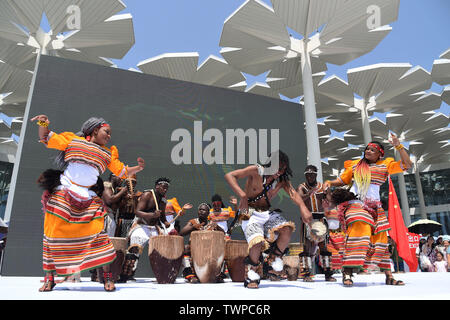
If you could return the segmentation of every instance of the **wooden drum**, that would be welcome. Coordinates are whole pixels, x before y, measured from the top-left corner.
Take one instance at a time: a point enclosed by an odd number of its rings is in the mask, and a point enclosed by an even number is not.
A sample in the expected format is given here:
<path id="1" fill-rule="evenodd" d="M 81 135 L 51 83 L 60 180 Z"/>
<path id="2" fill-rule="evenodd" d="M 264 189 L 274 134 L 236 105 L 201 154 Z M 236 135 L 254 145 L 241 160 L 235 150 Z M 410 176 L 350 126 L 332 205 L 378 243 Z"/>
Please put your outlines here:
<path id="1" fill-rule="evenodd" d="M 161 235 L 150 238 L 148 251 L 149 255 L 150 264 L 158 283 L 163 284 L 174 283 L 180 270 L 182 262 L 184 249 L 184 242 L 183 237 L 175 235 Z"/>
<path id="2" fill-rule="evenodd" d="M 228 240 L 225 244 L 225 261 L 226 261 L 230 277 L 233 282 L 243 282 L 245 278 L 245 271 L 244 260 L 248 255 L 248 245 L 247 241 L 243 240 Z"/>
<path id="3" fill-rule="evenodd" d="M 125 259 L 126 251 L 127 253 L 128 243 L 127 238 L 115 237 L 109 237 L 116 251 L 116 259 L 112 262 L 110 266 L 112 275 L 112 279 L 116 282 L 119 278 L 122 271 L 122 267 Z M 104 281 L 103 272 L 102 268 L 97 268 L 99 281 L 103 283 Z"/>
<path id="4" fill-rule="evenodd" d="M 224 233 L 220 231 L 193 231 L 190 236 L 191 255 L 195 272 L 198 278 L 201 283 L 216 283 L 216 277 L 220 274 L 223 262 L 224 262 L 225 244 L 225 240 Z"/>

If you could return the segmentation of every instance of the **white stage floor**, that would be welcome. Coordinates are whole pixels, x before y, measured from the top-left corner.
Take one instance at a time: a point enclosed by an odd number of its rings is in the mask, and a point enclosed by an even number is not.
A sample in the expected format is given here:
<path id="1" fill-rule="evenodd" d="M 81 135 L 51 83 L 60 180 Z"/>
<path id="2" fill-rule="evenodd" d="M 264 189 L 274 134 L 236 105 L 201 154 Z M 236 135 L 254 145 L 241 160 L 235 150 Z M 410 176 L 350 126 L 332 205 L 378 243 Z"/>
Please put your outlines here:
<path id="1" fill-rule="evenodd" d="M 388 286 L 384 284 L 385 274 L 356 275 L 353 279 L 355 287 L 349 288 L 343 287 L 340 274 L 335 275 L 338 281 L 334 283 L 324 282 L 324 275 L 315 275 L 315 283 L 306 283 L 300 280 L 290 282 L 286 280 L 278 282 L 262 281 L 258 290 L 244 288 L 242 283 L 234 283 L 227 279 L 224 284 L 186 284 L 182 278 L 178 278 L 175 284 L 159 284 L 152 278 L 138 278 L 136 282 L 131 282 L 124 284 L 116 284 L 116 292 L 104 292 L 102 284 L 91 282 L 89 278 L 82 278 L 82 283 L 59 283 L 52 292 L 39 293 L 38 289 L 41 285 L 42 278 L 34 277 L 10 277 L 0 276 L 0 300 L 192 300 L 205 301 L 242 300 L 246 301 L 257 300 L 275 300 L 280 301 L 295 300 L 450 300 L 450 273 L 394 273 L 395 278 L 405 281 L 405 286 Z"/>

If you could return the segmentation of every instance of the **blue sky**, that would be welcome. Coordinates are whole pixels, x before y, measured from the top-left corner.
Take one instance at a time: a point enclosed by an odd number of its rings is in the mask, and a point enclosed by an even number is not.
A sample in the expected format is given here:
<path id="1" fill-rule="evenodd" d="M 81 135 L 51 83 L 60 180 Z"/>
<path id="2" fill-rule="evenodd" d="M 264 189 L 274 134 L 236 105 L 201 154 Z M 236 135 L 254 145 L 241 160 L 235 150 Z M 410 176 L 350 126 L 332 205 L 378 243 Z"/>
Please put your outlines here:
<path id="1" fill-rule="evenodd" d="M 135 68 L 140 61 L 168 52 L 199 52 L 199 64 L 212 54 L 220 57 L 220 51 L 219 42 L 224 22 L 245 0 L 166 0 L 162 1 L 144 0 L 123 0 L 127 7 L 122 13 L 132 13 L 135 32 L 136 43 L 122 60 L 114 60 L 118 67 L 124 69 Z M 450 47 L 450 0 L 401 0 L 398 20 L 392 23 L 393 30 L 373 51 L 342 66 L 328 65 L 327 77 L 335 74 L 347 81 L 346 73 L 347 69 L 378 63 L 409 63 L 414 66 L 419 65 L 431 73 L 433 61 L 441 54 Z M 249 86 L 256 81 L 263 82 L 264 76 L 254 77 L 245 74 Z M 450 107 L 443 103 L 440 111 L 450 115 Z M 431 90 L 438 93 L 442 92 L 442 87 L 434 83 Z M 261 0 L 270 5 L 270 0 Z"/>
<path id="2" fill-rule="evenodd" d="M 122 60 L 114 60 L 118 67 L 126 69 L 133 68 L 141 61 L 167 52 L 199 52 L 199 64 L 212 54 L 221 57 L 219 43 L 224 22 L 245 0 L 166 0 L 162 1 L 136 0 L 123 0 L 127 7 L 123 12 L 131 13 L 133 17 L 136 42 L 134 46 Z M 450 0 L 401 0 L 398 20 L 391 24 L 393 29 L 387 37 L 371 52 L 342 66 L 328 64 L 328 70 L 325 78 L 335 74 L 347 81 L 346 73 L 348 69 L 379 63 L 409 63 L 414 66 L 419 65 L 431 73 L 433 61 L 441 54 L 450 47 Z M 249 87 L 256 81 L 263 82 L 265 78 L 263 74 L 255 77 L 245 74 Z M 434 83 L 430 91 L 441 93 L 443 87 Z M 450 107 L 443 103 L 440 110 L 449 116 Z M 261 0 L 270 5 L 270 0 Z"/>
<path id="3" fill-rule="evenodd" d="M 201 62 L 211 54 L 220 56 L 219 41 L 225 19 L 231 15 L 245 0 L 166 0 L 162 1 L 136 0 L 123 0 L 127 7 L 124 11 L 132 14 L 134 23 L 136 44 L 121 61 L 115 61 L 120 68 L 126 68 L 135 67 L 138 62 L 157 55 L 169 52 L 189 52 L 194 51 L 199 53 Z M 346 80 L 346 73 L 348 69 L 377 63 L 390 62 L 408 62 L 414 66 L 419 65 L 430 72 L 434 60 L 450 46 L 450 0 L 401 0 L 398 20 L 392 23 L 393 30 L 373 51 L 342 66 L 328 65 L 327 77 L 334 74 Z M 270 5 L 270 0 L 263 1 Z M 437 89 L 442 90 L 438 85 Z"/>
<path id="4" fill-rule="evenodd" d="M 131 13 L 133 17 L 136 42 L 134 46 L 122 60 L 114 62 L 122 69 L 135 68 L 140 61 L 168 52 L 199 52 L 199 64 L 212 54 L 221 57 L 219 43 L 224 21 L 241 5 L 246 1 L 242 0 L 170 0 L 159 1 L 141 0 L 123 0 L 127 7 L 123 12 Z M 433 61 L 441 54 L 450 47 L 450 0 L 401 0 L 398 20 L 391 24 L 393 29 L 387 37 L 371 52 L 342 66 L 328 64 L 328 70 L 325 78 L 335 74 L 347 81 L 346 73 L 348 69 L 379 63 L 409 63 L 414 66 L 419 65 L 431 73 Z M 245 74 L 249 87 L 256 81 L 263 82 L 265 78 L 263 74 L 255 77 Z M 443 87 L 434 83 L 430 91 L 441 93 Z M 450 115 L 450 107 L 443 103 L 441 107 L 441 112 Z M 261 0 L 264 2 L 271 6 L 270 0 Z M 384 118 L 382 114 L 378 114 L 378 118 Z"/>

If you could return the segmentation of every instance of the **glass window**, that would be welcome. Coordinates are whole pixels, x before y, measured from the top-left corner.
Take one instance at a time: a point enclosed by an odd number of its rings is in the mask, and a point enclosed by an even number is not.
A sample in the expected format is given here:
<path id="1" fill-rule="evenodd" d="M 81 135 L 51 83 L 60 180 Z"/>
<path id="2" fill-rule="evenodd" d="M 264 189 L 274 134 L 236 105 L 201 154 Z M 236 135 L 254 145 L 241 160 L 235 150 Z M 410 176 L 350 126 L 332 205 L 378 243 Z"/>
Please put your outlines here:
<path id="1" fill-rule="evenodd" d="M 0 218 L 4 218 L 6 206 L 9 190 L 11 179 L 13 167 L 13 163 L 4 162 L 0 161 Z"/>

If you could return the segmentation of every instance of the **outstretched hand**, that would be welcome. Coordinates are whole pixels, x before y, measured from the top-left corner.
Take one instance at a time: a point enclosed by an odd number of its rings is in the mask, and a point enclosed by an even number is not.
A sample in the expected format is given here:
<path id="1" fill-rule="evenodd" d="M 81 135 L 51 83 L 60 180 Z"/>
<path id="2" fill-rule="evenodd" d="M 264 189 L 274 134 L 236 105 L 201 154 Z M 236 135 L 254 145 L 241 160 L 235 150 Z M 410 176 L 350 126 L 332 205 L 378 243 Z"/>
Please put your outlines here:
<path id="1" fill-rule="evenodd" d="M 388 140 L 391 145 L 395 147 L 399 145 L 400 145 L 400 141 L 398 137 L 394 134 L 392 133 L 391 132 L 390 137 Z"/>
<path id="2" fill-rule="evenodd" d="M 193 205 L 189 203 L 187 203 L 183 205 L 182 209 L 179 214 L 181 216 L 183 216 L 185 213 L 185 211 L 192 209 Z"/>
<path id="3" fill-rule="evenodd" d="M 45 115 L 40 115 L 36 116 L 30 119 L 31 122 L 36 121 L 44 122 L 48 124 L 50 124 L 50 121 L 49 121 L 47 116 Z"/>
<path id="4" fill-rule="evenodd" d="M 137 159 L 139 169 L 140 167 L 139 171 L 142 171 L 143 170 L 145 166 L 145 162 L 143 158 L 139 157 Z"/>

